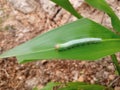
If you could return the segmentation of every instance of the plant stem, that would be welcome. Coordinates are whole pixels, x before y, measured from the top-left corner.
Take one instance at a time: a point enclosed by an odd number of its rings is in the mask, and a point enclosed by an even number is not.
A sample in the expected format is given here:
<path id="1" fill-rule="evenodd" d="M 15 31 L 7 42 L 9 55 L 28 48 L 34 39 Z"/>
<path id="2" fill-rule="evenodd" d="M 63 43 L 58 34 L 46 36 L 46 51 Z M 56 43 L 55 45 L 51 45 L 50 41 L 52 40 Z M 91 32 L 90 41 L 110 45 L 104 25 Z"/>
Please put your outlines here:
<path id="1" fill-rule="evenodd" d="M 112 55 L 111 56 L 112 60 L 117 71 L 120 76 L 120 68 L 117 58 L 115 54 L 114 54 Z"/>

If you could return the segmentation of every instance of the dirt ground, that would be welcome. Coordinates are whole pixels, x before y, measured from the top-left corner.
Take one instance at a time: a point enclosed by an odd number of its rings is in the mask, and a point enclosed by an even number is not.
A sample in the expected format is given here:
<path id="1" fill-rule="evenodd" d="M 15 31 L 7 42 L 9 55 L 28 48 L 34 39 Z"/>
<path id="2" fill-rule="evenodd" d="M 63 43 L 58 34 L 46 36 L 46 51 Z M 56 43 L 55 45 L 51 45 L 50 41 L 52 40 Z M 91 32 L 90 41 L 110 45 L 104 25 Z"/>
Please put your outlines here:
<path id="1" fill-rule="evenodd" d="M 0 90 L 32 90 L 32 88 L 36 86 L 40 88 L 42 88 L 47 83 L 51 81 L 65 82 L 72 81 L 88 82 L 92 84 L 94 84 L 94 83 L 103 85 L 110 86 L 117 88 L 116 90 L 120 90 L 120 77 L 118 76 L 117 75 L 113 65 L 110 57 L 107 57 L 97 61 L 93 62 L 78 61 L 72 60 L 74 61 L 64 60 L 53 60 L 47 61 L 45 60 L 27 63 L 25 64 L 19 64 L 14 56 L 13 58 L 0 59 Z M 15 5 L 14 0 L 0 0 L 0 53 L 2 53 L 29 40 L 42 33 L 44 33 L 56 27 L 63 25 L 72 21 L 76 20 L 76 18 L 71 15 L 63 9 L 53 3 L 52 3 L 48 0 L 29 0 L 28 4 L 30 4 L 26 7 L 22 8 L 18 7 L 20 5 Z M 86 17 L 90 18 L 99 23 L 100 23 L 109 28 L 111 28 L 111 25 L 110 20 L 106 14 L 105 13 L 95 9 L 83 2 L 83 0 L 70 0 L 76 9 L 85 17 Z M 118 0 L 107 0 L 107 1 L 119 17 L 120 17 L 120 1 Z M 118 58 L 120 61 L 120 55 L 118 52 Z M 24 0 L 23 0 L 19 3 L 24 2 L 26 1 Z"/>

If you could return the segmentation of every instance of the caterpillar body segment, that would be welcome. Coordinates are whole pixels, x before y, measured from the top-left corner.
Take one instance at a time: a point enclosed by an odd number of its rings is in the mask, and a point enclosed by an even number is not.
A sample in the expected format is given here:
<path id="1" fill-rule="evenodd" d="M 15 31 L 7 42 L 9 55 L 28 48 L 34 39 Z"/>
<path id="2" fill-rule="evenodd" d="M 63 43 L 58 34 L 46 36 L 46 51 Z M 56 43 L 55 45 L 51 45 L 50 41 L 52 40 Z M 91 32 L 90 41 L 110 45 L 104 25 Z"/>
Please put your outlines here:
<path id="1" fill-rule="evenodd" d="M 102 41 L 102 39 L 100 38 L 83 38 L 81 39 L 77 39 L 66 42 L 61 44 L 57 44 L 55 45 L 55 49 L 59 51 L 68 50 L 66 49 L 74 48 L 80 46 L 88 45 L 98 43 Z"/>

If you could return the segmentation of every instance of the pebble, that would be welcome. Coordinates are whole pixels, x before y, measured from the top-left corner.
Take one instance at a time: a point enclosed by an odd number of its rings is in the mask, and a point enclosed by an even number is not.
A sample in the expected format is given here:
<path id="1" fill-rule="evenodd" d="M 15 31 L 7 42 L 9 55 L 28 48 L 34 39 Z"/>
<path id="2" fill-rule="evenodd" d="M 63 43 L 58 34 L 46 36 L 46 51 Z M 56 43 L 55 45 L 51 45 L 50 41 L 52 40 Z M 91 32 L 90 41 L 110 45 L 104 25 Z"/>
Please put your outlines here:
<path id="1" fill-rule="evenodd" d="M 93 80 L 91 80 L 90 83 L 93 84 L 96 82 Z"/>
<path id="2" fill-rule="evenodd" d="M 79 82 L 83 82 L 84 80 L 84 76 L 82 74 L 78 79 Z"/>
<path id="3" fill-rule="evenodd" d="M 37 2 L 34 1 L 36 0 L 8 0 L 13 6 L 16 10 L 21 11 L 23 13 L 28 14 L 26 13 L 30 13 L 34 11 L 35 11 L 35 10 L 37 6 Z"/>
<path id="4" fill-rule="evenodd" d="M 22 80 L 24 78 L 20 76 L 20 77 L 17 78 L 20 80 Z"/>
<path id="5" fill-rule="evenodd" d="M 84 0 L 70 0 L 70 1 L 73 5 L 75 8 L 80 7 L 80 6 Z M 79 3 L 79 4 L 78 5 L 78 3 Z"/>
<path id="6" fill-rule="evenodd" d="M 114 70 L 114 66 L 113 65 L 109 65 L 107 68 L 110 70 Z"/>
<path id="7" fill-rule="evenodd" d="M 112 80 L 114 80 L 115 76 L 113 75 L 109 75 L 109 79 Z"/>
<path id="8" fill-rule="evenodd" d="M 38 78 L 32 78 L 25 81 L 25 87 L 28 88 L 29 88 L 29 90 L 31 90 L 31 88 L 32 88 L 37 85 L 39 81 Z"/>
<path id="9" fill-rule="evenodd" d="M 49 0 L 40 0 L 40 2 L 44 11 L 48 13 L 50 15 L 54 14 L 53 13 L 53 12 L 57 12 L 56 11 L 55 5 L 57 5 Z"/>
<path id="10" fill-rule="evenodd" d="M 76 81 L 78 78 L 79 72 L 78 71 L 74 71 L 72 72 L 73 76 L 73 80 Z"/>
<path id="11" fill-rule="evenodd" d="M 106 79 L 108 78 L 109 73 L 105 71 L 103 73 L 103 78 Z"/>

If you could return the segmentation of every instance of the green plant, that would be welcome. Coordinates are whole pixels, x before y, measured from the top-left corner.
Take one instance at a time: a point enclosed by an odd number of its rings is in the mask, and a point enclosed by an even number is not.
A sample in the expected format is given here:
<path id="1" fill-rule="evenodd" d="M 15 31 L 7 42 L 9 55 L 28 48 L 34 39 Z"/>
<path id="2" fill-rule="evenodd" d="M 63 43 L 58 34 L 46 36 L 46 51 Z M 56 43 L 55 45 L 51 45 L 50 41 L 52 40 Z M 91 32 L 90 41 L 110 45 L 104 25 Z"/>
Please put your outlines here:
<path id="1" fill-rule="evenodd" d="M 7 52 L 0 55 L 0 58 L 4 58 L 14 56 L 18 57 L 17 58 L 19 63 L 22 63 L 30 61 L 46 59 L 48 60 L 53 59 L 68 59 L 73 60 L 71 59 L 82 60 L 98 60 L 98 59 L 106 56 L 111 55 L 112 60 L 119 75 L 120 75 L 120 67 L 118 63 L 118 61 L 115 54 L 113 53 L 116 53 L 120 51 L 120 21 L 119 19 L 114 12 L 105 1 L 106 0 L 85 0 L 87 3 L 96 8 L 102 11 L 103 11 L 110 16 L 114 32 L 113 32 L 109 29 L 87 18 L 85 18 L 79 14 L 78 13 L 72 6 L 69 0 L 50 0 L 56 3 L 68 11 L 73 15 L 78 18 L 78 20 L 55 29 L 50 31 L 35 38 L 19 46 L 12 49 Z M 95 38 L 98 39 L 98 37 L 100 41 L 98 44 L 95 40 L 88 42 L 91 38 Z M 79 42 L 83 42 L 81 43 L 77 43 L 77 45 L 75 41 L 78 40 L 79 38 Z M 61 51 L 61 45 L 63 49 Z M 89 90 L 91 89 L 87 89 L 85 90 Z M 99 89 L 102 90 L 104 89 Z M 67 46 L 66 44 L 67 42 Z M 72 46 L 71 44 L 72 42 Z M 65 44 L 65 48 L 64 46 Z"/>
<path id="2" fill-rule="evenodd" d="M 61 83 L 58 84 L 51 82 L 49 83 L 42 89 L 41 90 L 52 90 L 57 86 L 58 87 L 57 90 L 112 90 L 114 89 L 110 88 L 100 85 L 93 85 L 95 84 L 91 85 L 86 83 L 80 82 L 69 82 L 65 84 L 59 84 Z M 37 89 L 39 90 L 41 89 Z"/>

